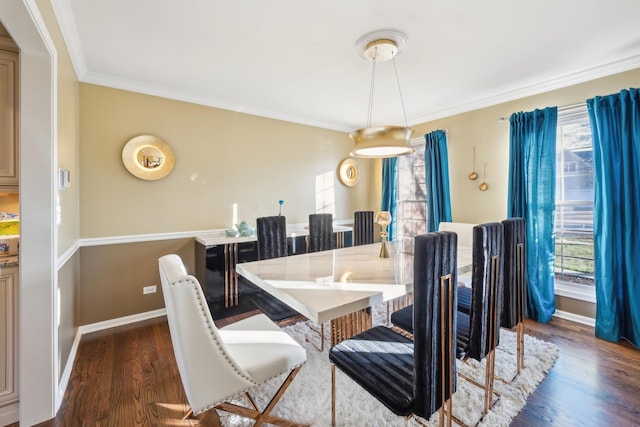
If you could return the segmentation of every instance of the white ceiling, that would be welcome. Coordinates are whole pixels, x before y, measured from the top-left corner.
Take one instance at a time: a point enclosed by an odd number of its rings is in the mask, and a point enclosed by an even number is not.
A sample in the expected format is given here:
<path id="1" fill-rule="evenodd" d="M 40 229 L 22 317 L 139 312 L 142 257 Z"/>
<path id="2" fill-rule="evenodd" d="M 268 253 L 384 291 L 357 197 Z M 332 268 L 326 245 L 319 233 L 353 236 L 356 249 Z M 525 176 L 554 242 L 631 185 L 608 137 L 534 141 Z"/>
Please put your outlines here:
<path id="1" fill-rule="evenodd" d="M 367 117 L 371 64 L 357 56 L 354 43 L 366 33 L 383 29 L 401 31 L 408 37 L 407 47 L 396 59 L 407 118 L 410 125 L 640 67 L 640 0 L 585 1 L 581 0 L 542 0 L 532 1 L 502 0 L 386 0 L 233 0 L 53 0 L 54 7 L 80 81 L 197 103 L 252 114 L 344 131 L 365 127 Z M 372 124 L 404 124 L 392 61 L 378 64 L 374 100 Z"/>

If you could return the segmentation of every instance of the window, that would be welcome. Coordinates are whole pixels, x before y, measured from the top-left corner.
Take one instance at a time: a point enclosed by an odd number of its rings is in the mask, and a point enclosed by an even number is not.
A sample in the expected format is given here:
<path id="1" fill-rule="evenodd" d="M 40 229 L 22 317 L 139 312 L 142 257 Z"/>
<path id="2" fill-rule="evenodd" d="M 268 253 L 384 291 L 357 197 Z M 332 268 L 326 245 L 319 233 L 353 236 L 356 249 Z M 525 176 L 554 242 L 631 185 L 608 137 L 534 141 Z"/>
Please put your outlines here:
<path id="1" fill-rule="evenodd" d="M 424 141 L 420 140 L 422 144 L 415 146 L 416 150 L 413 154 L 398 157 L 398 197 L 396 214 L 398 218 L 396 222 L 396 240 L 400 242 L 404 251 L 413 251 L 413 238 L 414 236 L 426 233 L 426 181 L 424 155 Z"/>
<path id="2" fill-rule="evenodd" d="M 593 202 L 594 198 L 593 159 L 591 130 L 586 105 L 559 111 L 557 130 L 556 197 L 556 219 L 555 273 L 556 279 L 564 282 L 594 285 L 593 224 Z"/>
<path id="3" fill-rule="evenodd" d="M 331 171 L 316 176 L 315 189 L 315 213 L 331 213 L 335 218 L 335 204 L 334 181 L 335 172 Z"/>

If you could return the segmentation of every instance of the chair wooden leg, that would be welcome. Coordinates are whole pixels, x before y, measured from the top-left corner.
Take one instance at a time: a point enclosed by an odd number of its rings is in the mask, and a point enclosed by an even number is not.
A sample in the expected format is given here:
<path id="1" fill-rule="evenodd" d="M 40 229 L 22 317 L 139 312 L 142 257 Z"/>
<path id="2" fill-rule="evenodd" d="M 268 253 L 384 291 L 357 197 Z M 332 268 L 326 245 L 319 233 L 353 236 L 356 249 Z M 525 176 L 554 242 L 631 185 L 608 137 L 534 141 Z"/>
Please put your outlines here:
<path id="1" fill-rule="evenodd" d="M 524 354 L 525 356 L 524 345 L 525 345 L 524 340 L 525 333 L 524 332 L 524 322 L 520 321 L 517 326 L 517 375 L 519 375 L 521 371 L 524 367 Z"/>
<path id="2" fill-rule="evenodd" d="M 495 348 L 486 357 L 485 380 L 485 385 L 484 410 L 483 415 L 487 414 L 493 403 L 494 385 L 495 363 Z"/>
<path id="3" fill-rule="evenodd" d="M 320 352 L 324 352 L 325 341 L 324 324 L 321 324 L 319 330 L 314 328 L 311 329 L 313 330 L 319 334 L 320 338 L 320 344 L 319 346 L 317 345 L 309 339 L 307 337 L 306 341 L 310 343 L 314 346 L 314 348 Z"/>
<path id="4" fill-rule="evenodd" d="M 182 418 L 182 420 L 185 420 L 189 418 L 193 415 L 193 410 L 190 408 Z"/>
<path id="5" fill-rule="evenodd" d="M 287 377 L 264 410 L 261 412 L 256 408 L 253 399 L 249 398 L 250 403 L 254 408 L 245 407 L 227 402 L 221 403 L 214 408 L 220 410 L 231 413 L 255 420 L 254 426 L 259 427 L 266 423 L 284 427 L 308 427 L 308 425 L 299 423 L 269 414 L 270 413 L 302 367 L 298 367 L 290 372 Z"/>
<path id="6" fill-rule="evenodd" d="M 254 410 L 259 411 L 258 407 L 253 399 L 248 392 L 244 394 L 245 395 L 251 406 Z"/>

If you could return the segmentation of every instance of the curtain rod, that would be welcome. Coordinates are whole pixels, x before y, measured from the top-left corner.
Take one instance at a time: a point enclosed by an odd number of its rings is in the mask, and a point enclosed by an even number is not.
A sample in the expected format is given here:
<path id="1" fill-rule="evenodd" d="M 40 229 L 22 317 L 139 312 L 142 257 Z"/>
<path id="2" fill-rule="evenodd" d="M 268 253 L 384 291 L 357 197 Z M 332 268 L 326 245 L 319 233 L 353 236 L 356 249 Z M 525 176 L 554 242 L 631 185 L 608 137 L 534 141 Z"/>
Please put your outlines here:
<path id="1" fill-rule="evenodd" d="M 571 110 L 577 108 L 586 106 L 586 102 L 578 102 L 580 103 L 569 104 L 561 106 L 558 106 L 557 108 L 559 112 L 564 111 Z M 496 120 L 500 123 L 504 123 L 502 122 L 508 121 L 508 117 L 500 117 Z"/>
<path id="2" fill-rule="evenodd" d="M 445 129 L 435 129 L 427 131 L 422 135 L 417 137 L 412 138 L 411 141 L 417 140 L 419 139 L 424 141 L 424 135 L 434 132 L 438 130 L 439 130 L 443 132 L 447 135 L 450 133 L 448 128 L 443 128 Z"/>

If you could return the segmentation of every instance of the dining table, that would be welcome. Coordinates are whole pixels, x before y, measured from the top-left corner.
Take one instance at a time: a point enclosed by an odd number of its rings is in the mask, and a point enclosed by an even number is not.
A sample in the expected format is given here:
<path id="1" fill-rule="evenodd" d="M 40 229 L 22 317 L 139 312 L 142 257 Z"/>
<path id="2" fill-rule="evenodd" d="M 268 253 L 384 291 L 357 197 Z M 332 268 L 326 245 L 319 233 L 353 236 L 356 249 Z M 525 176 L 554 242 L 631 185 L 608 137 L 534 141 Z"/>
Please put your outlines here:
<path id="1" fill-rule="evenodd" d="M 236 264 L 236 272 L 262 289 L 297 311 L 306 318 L 320 325 L 330 321 L 330 346 L 372 327 L 371 307 L 383 303 L 401 299 L 413 292 L 413 269 L 414 259 L 412 251 L 403 250 L 394 240 L 386 243 L 389 257 L 380 257 L 381 243 L 355 246 Z M 472 266 L 472 247 L 457 247 L 457 273 L 461 274 L 470 271 Z"/>

